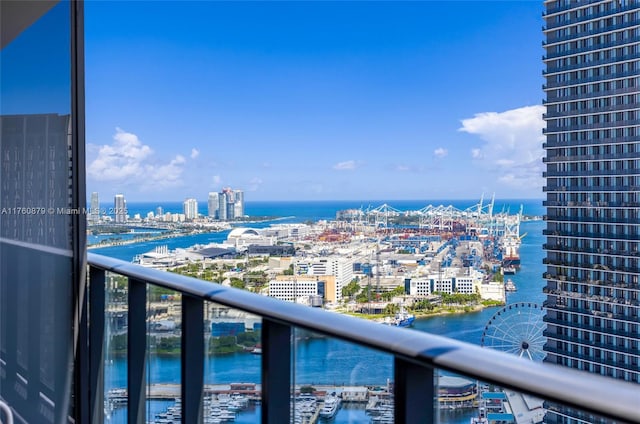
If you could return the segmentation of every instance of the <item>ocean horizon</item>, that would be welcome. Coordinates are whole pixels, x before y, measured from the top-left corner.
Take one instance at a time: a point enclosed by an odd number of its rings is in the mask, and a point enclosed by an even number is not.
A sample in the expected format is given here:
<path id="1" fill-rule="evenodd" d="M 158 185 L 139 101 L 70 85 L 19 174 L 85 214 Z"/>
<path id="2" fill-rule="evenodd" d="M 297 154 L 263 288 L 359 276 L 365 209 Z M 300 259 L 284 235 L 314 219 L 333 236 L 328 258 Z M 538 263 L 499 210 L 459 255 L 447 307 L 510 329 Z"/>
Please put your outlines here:
<path id="1" fill-rule="evenodd" d="M 429 206 L 451 206 L 463 210 L 479 205 L 480 199 L 440 199 L 394 200 L 375 199 L 371 200 L 277 200 L 271 201 L 245 200 L 245 216 L 264 216 L 296 218 L 300 221 L 327 219 L 335 219 L 336 211 L 348 209 L 357 209 L 370 210 L 386 205 L 403 212 L 419 210 Z M 516 214 L 522 205 L 523 214 L 531 216 L 540 216 L 545 213 L 545 209 L 542 205 L 543 199 L 519 199 L 495 199 L 493 213 L 504 212 Z M 127 201 L 128 216 L 132 217 L 137 214 L 144 218 L 148 212 L 156 212 L 158 207 L 162 207 L 164 213 L 183 213 L 183 201 Z M 207 215 L 207 200 L 198 200 L 198 209 L 200 214 Z M 113 206 L 113 202 L 100 202 L 101 210 L 108 210 Z M 490 198 L 483 200 L 483 208 L 491 202 Z"/>

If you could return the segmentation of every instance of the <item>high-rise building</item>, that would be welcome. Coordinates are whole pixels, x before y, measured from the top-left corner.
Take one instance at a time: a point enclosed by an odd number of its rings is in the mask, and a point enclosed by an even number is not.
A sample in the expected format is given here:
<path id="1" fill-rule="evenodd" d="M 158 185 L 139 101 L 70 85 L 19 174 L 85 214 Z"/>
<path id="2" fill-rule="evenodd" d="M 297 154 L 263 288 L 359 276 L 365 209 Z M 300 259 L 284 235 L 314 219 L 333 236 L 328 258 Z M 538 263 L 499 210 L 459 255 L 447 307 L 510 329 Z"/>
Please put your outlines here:
<path id="1" fill-rule="evenodd" d="M 225 188 L 219 193 L 209 193 L 209 216 L 212 217 L 212 209 L 215 205 L 215 199 L 217 199 L 217 203 L 216 218 L 223 221 L 232 220 L 243 217 L 244 215 L 244 193 L 240 190 L 233 190 L 230 188 Z"/>
<path id="2" fill-rule="evenodd" d="M 224 207 L 226 211 L 226 219 L 231 220 L 235 219 L 235 195 L 234 191 L 230 188 L 224 188 L 222 192 L 225 202 Z"/>
<path id="3" fill-rule="evenodd" d="M 546 170 L 546 274 L 546 361 L 634 382 L 640 380 L 640 286 L 638 281 L 640 253 L 640 5 L 637 0 L 554 0 L 545 2 L 545 72 Z M 548 422 L 575 422 L 562 414 L 547 414 Z"/>
<path id="4" fill-rule="evenodd" d="M 227 199 L 227 195 L 224 191 L 218 194 L 220 195 L 219 196 L 218 218 L 218 219 L 224 221 L 228 220 L 229 218 L 227 212 L 227 205 L 228 201 Z"/>
<path id="5" fill-rule="evenodd" d="M 240 218 L 244 216 L 244 192 L 240 190 L 235 190 L 234 193 L 235 200 L 234 205 L 234 215 L 236 218 Z"/>
<path id="6" fill-rule="evenodd" d="M 114 207 L 115 223 L 125 223 L 127 220 L 127 212 L 126 201 L 123 194 L 116 194 L 114 200 Z"/>
<path id="7" fill-rule="evenodd" d="M 191 220 L 196 219 L 198 216 L 198 204 L 196 199 L 194 198 L 187 198 L 183 203 L 183 211 L 186 219 Z"/>
<path id="8" fill-rule="evenodd" d="M 214 219 L 218 218 L 219 204 L 219 194 L 216 192 L 210 192 L 208 196 L 208 217 Z"/>
<path id="9" fill-rule="evenodd" d="M 88 216 L 88 220 L 91 222 L 98 222 L 100 219 L 100 212 L 99 197 L 98 192 L 93 192 L 91 193 L 90 204 L 90 210 Z"/>

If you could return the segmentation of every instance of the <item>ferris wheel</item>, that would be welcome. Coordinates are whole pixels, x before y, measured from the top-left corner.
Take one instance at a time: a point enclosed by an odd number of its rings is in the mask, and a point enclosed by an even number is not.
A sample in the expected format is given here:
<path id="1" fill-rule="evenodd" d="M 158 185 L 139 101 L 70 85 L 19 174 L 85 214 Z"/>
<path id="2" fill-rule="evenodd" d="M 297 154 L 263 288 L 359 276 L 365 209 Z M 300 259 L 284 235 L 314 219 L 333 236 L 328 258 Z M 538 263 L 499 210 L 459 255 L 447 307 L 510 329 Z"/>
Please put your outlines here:
<path id="1" fill-rule="evenodd" d="M 543 349 L 546 339 L 543 334 L 545 326 L 543 319 L 543 307 L 531 302 L 520 302 L 507 305 L 496 312 L 487 323 L 482 334 L 481 345 L 486 347 L 517 355 L 535 361 L 542 361 L 546 355 Z"/>

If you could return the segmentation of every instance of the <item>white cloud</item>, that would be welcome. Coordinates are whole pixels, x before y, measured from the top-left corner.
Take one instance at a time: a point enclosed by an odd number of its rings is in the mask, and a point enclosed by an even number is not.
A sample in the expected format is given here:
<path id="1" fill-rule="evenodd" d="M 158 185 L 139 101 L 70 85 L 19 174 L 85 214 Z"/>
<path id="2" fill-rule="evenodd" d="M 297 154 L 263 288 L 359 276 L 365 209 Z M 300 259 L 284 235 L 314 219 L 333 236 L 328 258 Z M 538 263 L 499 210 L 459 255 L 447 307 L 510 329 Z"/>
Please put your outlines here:
<path id="1" fill-rule="evenodd" d="M 213 184 L 216 185 L 220 185 L 222 183 L 222 179 L 220 175 L 214 175 L 212 178 Z"/>
<path id="2" fill-rule="evenodd" d="M 178 155 L 167 164 L 158 166 L 147 165 L 146 169 L 149 179 L 142 183 L 142 187 L 147 189 L 156 188 L 162 188 L 180 186 L 182 183 L 181 177 L 183 170 L 183 166 L 186 162 L 186 159 L 182 155 Z"/>
<path id="3" fill-rule="evenodd" d="M 196 148 L 192 148 L 190 156 L 192 160 L 198 157 L 200 153 Z"/>
<path id="4" fill-rule="evenodd" d="M 404 165 L 397 165 L 395 169 L 397 171 L 402 172 L 406 172 L 411 170 L 412 169 L 408 166 Z"/>
<path id="5" fill-rule="evenodd" d="M 437 158 L 444 158 L 448 153 L 447 149 L 440 147 L 436 149 L 435 148 L 433 155 Z"/>
<path id="6" fill-rule="evenodd" d="M 254 177 L 249 180 L 248 188 L 247 186 L 247 191 L 257 191 L 262 183 L 264 183 L 262 179 L 258 177 Z"/>
<path id="7" fill-rule="evenodd" d="M 147 145 L 143 144 L 136 134 L 127 132 L 117 127 L 112 144 L 99 146 L 96 157 L 87 167 L 88 176 L 97 181 L 105 181 L 130 185 L 135 185 L 143 189 L 159 189 L 172 186 L 176 186 L 182 184 L 181 177 L 186 159 L 179 154 L 167 164 L 159 164 L 152 161 L 154 151 Z"/>
<path id="8" fill-rule="evenodd" d="M 472 157 L 478 164 L 486 169 L 495 171 L 499 173 L 498 181 L 507 185 L 525 188 L 540 188 L 543 184 L 542 174 L 543 168 L 541 159 L 544 154 L 541 143 L 545 140 L 542 131 L 544 124 L 542 115 L 545 110 L 543 106 L 537 105 L 514 109 L 503 112 L 488 112 L 476 114 L 473 118 L 463 119 L 460 131 L 478 135 L 484 143 L 480 148 L 475 148 L 471 150 Z"/>
<path id="9" fill-rule="evenodd" d="M 347 161 L 339 162 L 333 166 L 333 169 L 338 170 L 352 170 L 356 168 L 356 162 L 353 160 L 349 160 Z"/>
<path id="10" fill-rule="evenodd" d="M 99 181 L 117 181 L 124 180 L 141 176 L 144 172 L 143 161 L 153 153 L 152 149 L 148 145 L 143 145 L 135 134 L 128 133 L 117 127 L 116 132 L 113 137 L 114 142 L 109 145 L 99 146 L 97 158 L 91 162 L 87 168 L 88 175 L 93 178 Z"/>
<path id="11" fill-rule="evenodd" d="M 501 167 L 511 167 L 517 163 L 513 160 L 509 159 L 498 159 L 495 161 L 496 165 L 497 165 Z"/>

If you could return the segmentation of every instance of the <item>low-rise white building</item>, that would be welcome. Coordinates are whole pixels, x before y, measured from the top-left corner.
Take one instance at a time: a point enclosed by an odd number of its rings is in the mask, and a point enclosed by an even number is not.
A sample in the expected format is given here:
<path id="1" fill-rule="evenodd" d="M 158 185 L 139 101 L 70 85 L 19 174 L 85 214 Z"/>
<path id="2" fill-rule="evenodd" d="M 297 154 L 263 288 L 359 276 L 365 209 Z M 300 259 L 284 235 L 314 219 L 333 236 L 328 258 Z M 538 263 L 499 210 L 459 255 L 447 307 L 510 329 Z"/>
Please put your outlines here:
<path id="1" fill-rule="evenodd" d="M 294 240 L 298 240 L 302 239 L 307 236 L 311 233 L 311 227 L 306 224 L 276 224 L 262 230 L 265 235 L 277 237 L 280 240 L 285 239 Z"/>
<path id="2" fill-rule="evenodd" d="M 228 234 L 226 243 L 234 246 L 238 250 L 246 250 L 249 245 L 273 246 L 276 241 L 276 237 L 265 235 L 258 230 L 250 228 L 235 228 Z"/>
<path id="3" fill-rule="evenodd" d="M 341 392 L 342 400 L 346 402 L 366 402 L 368 398 L 368 390 L 366 387 L 356 386 L 344 386 Z"/>
<path id="4" fill-rule="evenodd" d="M 480 293 L 482 298 L 482 293 L 480 289 L 483 281 L 484 275 L 482 272 L 469 268 L 462 269 L 458 268 L 446 268 L 437 273 L 431 273 L 425 276 L 420 276 L 408 278 L 409 286 L 409 294 L 417 296 L 428 296 L 436 292 L 440 292 L 450 294 L 456 293 L 469 294 Z"/>
<path id="5" fill-rule="evenodd" d="M 290 277 L 290 279 L 282 280 L 271 280 L 269 283 L 269 296 L 282 300 L 300 303 L 298 299 L 307 297 L 314 296 L 319 294 L 319 284 L 324 284 L 315 279 L 307 279 Z"/>
<path id="6" fill-rule="evenodd" d="M 335 298 L 333 301 L 340 301 L 342 298 L 342 288 L 351 282 L 354 277 L 353 270 L 353 259 L 348 257 L 336 256 L 328 256 L 308 259 L 304 259 L 297 261 L 294 268 L 297 274 L 321 277 L 322 276 L 335 276 Z"/>
<path id="7" fill-rule="evenodd" d="M 505 287 L 503 283 L 495 281 L 485 282 L 480 285 L 480 294 L 482 299 L 493 300 L 504 302 L 506 301 Z"/>

